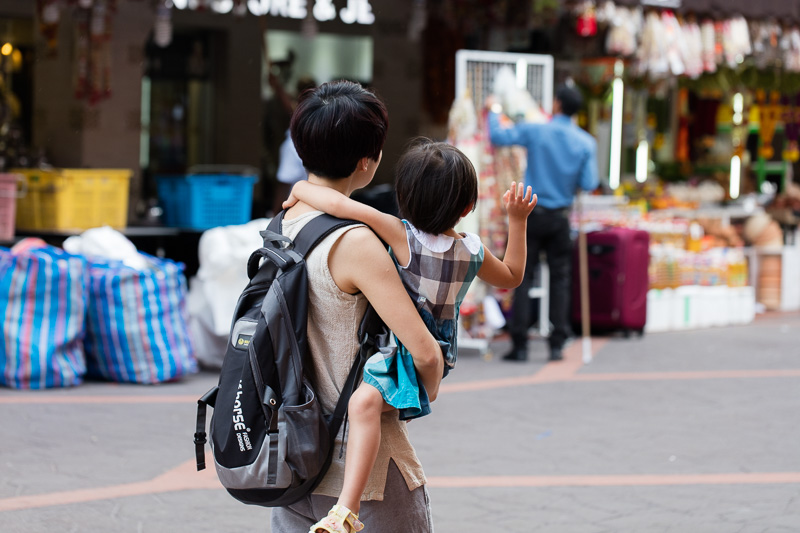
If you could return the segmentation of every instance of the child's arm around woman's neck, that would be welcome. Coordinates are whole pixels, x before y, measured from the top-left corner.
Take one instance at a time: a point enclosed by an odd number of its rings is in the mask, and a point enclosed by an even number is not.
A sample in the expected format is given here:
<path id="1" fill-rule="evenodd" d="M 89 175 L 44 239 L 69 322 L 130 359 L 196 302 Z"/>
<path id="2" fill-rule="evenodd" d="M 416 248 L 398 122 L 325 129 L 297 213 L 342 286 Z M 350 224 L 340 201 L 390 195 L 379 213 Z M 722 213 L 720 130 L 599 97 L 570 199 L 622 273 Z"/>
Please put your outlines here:
<path id="1" fill-rule="evenodd" d="M 284 204 L 284 208 L 293 205 L 297 201 L 303 202 L 318 210 L 322 211 L 339 218 L 356 220 L 367 225 L 385 242 L 391 247 L 398 262 L 403 265 L 408 264 L 410 255 L 404 224 L 400 219 L 354 200 L 342 193 L 327 187 L 316 185 L 306 181 L 301 181 L 294 185 L 289 199 Z"/>

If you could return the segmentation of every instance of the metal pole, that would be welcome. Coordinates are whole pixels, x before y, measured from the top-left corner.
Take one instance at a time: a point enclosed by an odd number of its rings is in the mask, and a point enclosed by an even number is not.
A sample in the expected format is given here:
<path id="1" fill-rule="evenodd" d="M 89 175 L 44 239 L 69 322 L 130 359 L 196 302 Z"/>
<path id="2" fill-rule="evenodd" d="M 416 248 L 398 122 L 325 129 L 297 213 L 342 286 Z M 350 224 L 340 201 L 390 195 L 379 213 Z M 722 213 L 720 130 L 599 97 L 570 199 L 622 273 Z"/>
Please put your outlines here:
<path id="1" fill-rule="evenodd" d="M 590 363 L 592 359 L 591 337 L 590 326 L 590 303 L 589 290 L 588 267 L 588 258 L 587 239 L 583 225 L 583 204 L 580 193 L 577 198 L 578 220 L 579 274 L 582 333 L 582 357 L 584 364 Z"/>

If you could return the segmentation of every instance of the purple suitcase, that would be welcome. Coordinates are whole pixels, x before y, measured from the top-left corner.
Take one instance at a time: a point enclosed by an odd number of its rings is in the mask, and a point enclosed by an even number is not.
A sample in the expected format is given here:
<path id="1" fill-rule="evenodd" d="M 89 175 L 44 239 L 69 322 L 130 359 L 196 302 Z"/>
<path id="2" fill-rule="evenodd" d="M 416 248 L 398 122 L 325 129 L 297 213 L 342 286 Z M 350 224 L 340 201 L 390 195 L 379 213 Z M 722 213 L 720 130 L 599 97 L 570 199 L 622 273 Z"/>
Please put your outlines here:
<path id="1" fill-rule="evenodd" d="M 590 306 L 590 322 L 593 330 L 622 330 L 626 337 L 632 331 L 642 333 L 646 322 L 647 294 L 649 287 L 648 267 L 649 263 L 649 234 L 645 231 L 620 228 L 612 228 L 604 230 L 588 233 L 587 238 Z M 579 261 L 578 249 L 576 245 L 573 266 L 572 307 L 572 318 L 574 323 L 581 324 Z"/>

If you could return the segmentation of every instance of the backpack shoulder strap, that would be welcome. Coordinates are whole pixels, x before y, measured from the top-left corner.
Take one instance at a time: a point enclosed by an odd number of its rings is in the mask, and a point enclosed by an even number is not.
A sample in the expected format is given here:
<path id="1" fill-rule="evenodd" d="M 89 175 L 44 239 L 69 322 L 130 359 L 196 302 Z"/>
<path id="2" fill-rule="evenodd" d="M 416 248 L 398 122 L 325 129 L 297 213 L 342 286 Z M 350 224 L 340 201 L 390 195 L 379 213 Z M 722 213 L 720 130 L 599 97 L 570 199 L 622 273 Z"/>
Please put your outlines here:
<path id="1" fill-rule="evenodd" d="M 357 221 L 337 218 L 327 214 L 323 214 L 316 217 L 306 224 L 300 231 L 294 241 L 293 251 L 304 257 L 321 241 L 337 229 L 359 223 Z M 282 224 L 283 215 L 283 211 L 274 218 L 279 218 L 279 224 Z"/>

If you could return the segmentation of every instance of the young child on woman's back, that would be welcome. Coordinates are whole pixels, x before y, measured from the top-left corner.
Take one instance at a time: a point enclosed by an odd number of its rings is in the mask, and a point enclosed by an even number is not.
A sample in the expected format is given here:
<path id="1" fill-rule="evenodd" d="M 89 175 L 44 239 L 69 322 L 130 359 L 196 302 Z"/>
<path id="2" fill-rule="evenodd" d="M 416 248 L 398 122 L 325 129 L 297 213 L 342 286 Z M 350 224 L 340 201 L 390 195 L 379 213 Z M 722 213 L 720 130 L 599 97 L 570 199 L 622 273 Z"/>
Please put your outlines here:
<path id="1" fill-rule="evenodd" d="M 521 184 L 513 183 L 503 198 L 509 220 L 508 245 L 502 262 L 485 248 L 477 235 L 457 233 L 453 226 L 474 208 L 478 195 L 478 183 L 474 167 L 464 154 L 450 144 L 420 138 L 401 156 L 396 169 L 396 195 L 402 220 L 355 201 L 331 189 L 304 182 L 297 182 L 284 208 L 299 200 L 337 217 L 357 220 L 366 224 L 389 245 L 402 281 L 425 323 L 442 347 L 445 376 L 456 363 L 457 323 L 460 304 L 475 276 L 495 287 L 514 288 L 521 283 L 525 269 L 527 217 L 536 205 L 537 197 Z M 374 356 L 365 363 L 363 383 L 354 393 L 349 404 L 349 430 L 343 487 L 337 503 L 328 515 L 311 528 L 311 532 L 345 533 L 362 530 L 364 526 L 358 519 L 361 496 L 376 458 L 380 441 L 380 417 L 383 412 L 397 409 L 402 420 L 428 415 L 430 408 L 424 385 L 418 382 L 413 356 L 400 344 L 395 354 Z"/>

